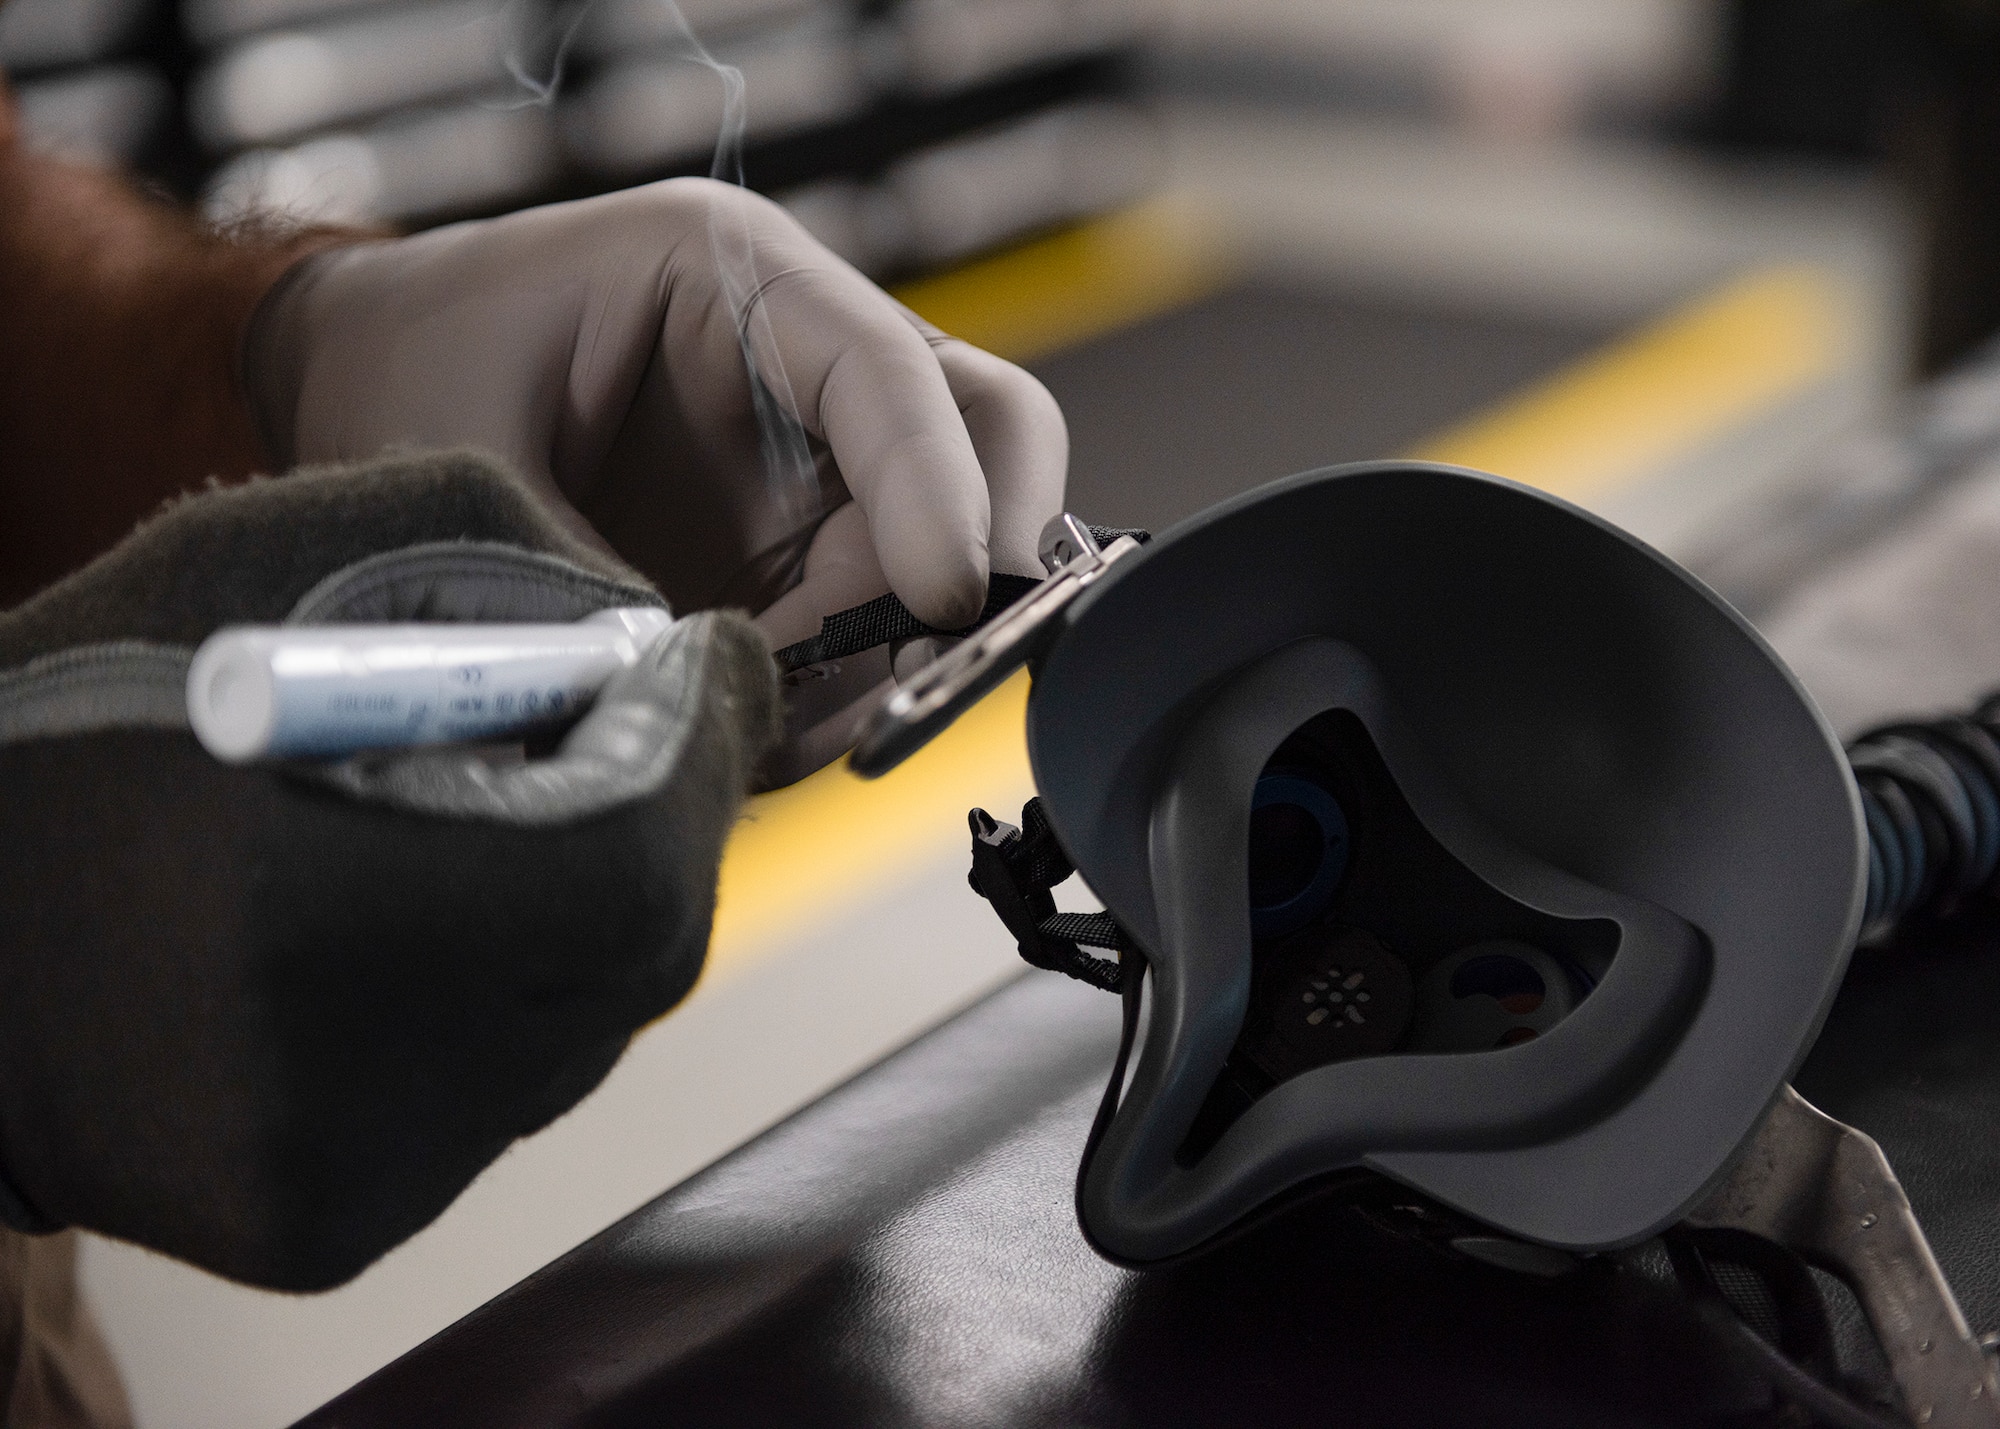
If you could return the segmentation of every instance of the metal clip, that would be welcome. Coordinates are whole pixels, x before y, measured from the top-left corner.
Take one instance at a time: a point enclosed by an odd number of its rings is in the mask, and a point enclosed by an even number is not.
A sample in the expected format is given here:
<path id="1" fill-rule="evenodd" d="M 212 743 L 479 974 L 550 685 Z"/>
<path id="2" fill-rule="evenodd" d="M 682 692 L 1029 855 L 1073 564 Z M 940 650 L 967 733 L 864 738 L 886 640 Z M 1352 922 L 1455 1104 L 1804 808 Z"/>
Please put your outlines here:
<path id="1" fill-rule="evenodd" d="M 863 720 L 848 764 L 864 778 L 880 777 L 919 749 L 1006 677 L 1048 647 L 1060 629 L 1058 616 L 1116 562 L 1141 548 L 1131 536 L 1123 536 L 1100 548 L 1080 519 L 1065 513 L 1053 519 L 1043 532 L 1038 551 L 1050 575 L 1022 598 L 894 691 Z"/>
<path id="2" fill-rule="evenodd" d="M 1081 558 L 1101 555 L 1101 547 L 1086 524 L 1072 514 L 1065 512 L 1052 519 L 1043 531 L 1038 548 L 1038 555 L 1045 570 L 1052 575 Z"/>

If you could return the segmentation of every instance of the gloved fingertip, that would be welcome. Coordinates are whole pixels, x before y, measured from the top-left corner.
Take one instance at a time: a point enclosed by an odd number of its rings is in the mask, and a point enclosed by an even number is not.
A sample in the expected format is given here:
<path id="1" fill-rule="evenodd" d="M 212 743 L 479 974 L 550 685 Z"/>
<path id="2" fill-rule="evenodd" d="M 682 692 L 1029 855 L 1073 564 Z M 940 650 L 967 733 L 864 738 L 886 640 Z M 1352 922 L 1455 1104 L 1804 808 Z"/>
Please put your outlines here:
<path id="1" fill-rule="evenodd" d="M 935 570 L 924 573 L 927 577 L 902 597 L 914 615 L 938 630 L 961 630 L 976 621 L 985 603 L 987 586 L 986 563 L 981 560 L 976 563 L 967 561 L 953 570 Z"/>

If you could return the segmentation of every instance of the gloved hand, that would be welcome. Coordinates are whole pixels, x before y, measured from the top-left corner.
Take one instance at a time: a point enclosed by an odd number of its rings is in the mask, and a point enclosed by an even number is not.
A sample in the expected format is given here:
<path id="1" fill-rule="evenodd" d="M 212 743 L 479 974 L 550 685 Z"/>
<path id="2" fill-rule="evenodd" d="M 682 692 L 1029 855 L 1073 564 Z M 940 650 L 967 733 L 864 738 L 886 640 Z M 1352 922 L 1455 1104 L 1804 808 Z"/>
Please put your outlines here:
<path id="1" fill-rule="evenodd" d="M 184 499 L 98 560 L 0 617 L 0 1177 L 0 1220 L 28 1230 L 82 1225 L 260 1285 L 303 1290 L 339 1282 L 429 1221 L 497 1154 L 584 1096 L 616 1061 L 630 1035 L 684 995 L 703 962 L 721 847 L 778 712 L 770 651 L 741 614 L 713 611 L 680 619 L 546 756 L 502 763 L 462 748 L 392 753 L 303 769 L 219 764 L 193 741 L 184 692 L 194 645 L 220 625 L 245 621 L 558 620 L 659 599 L 628 569 L 568 536 L 517 480 L 483 460 L 446 452 L 245 484 Z"/>
<path id="2" fill-rule="evenodd" d="M 930 328 L 814 240 L 775 203 L 703 178 L 681 180 L 322 254 L 299 265 L 263 303 L 245 346 L 247 385 L 269 448 L 282 464 L 364 458 L 389 449 L 468 446 L 490 451 L 543 485 L 583 532 L 593 530 L 656 584 L 678 612 L 730 605 L 750 609 L 775 649 L 815 634 L 823 617 L 893 590 L 919 618 L 943 630 L 967 625 L 982 607 L 989 570 L 1038 576 L 1037 536 L 1062 503 L 1068 436 L 1048 392 L 1023 370 Z M 833 758 L 850 742 L 854 705 L 889 672 L 886 653 L 790 690 L 786 740 L 765 775 L 781 783 Z M 804 479 L 767 471 L 744 340 L 771 400 L 804 430 Z"/>

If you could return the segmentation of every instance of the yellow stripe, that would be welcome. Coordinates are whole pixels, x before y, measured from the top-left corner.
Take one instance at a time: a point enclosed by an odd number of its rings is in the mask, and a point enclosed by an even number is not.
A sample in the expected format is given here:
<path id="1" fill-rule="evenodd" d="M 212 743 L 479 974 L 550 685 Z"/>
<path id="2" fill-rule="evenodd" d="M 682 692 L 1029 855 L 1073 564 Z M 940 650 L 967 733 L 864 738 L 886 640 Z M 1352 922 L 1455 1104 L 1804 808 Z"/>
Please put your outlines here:
<path id="1" fill-rule="evenodd" d="M 1231 268 L 1215 229 L 1195 206 L 1173 197 L 1165 197 L 898 289 L 897 298 L 945 331 L 1015 362 L 1026 362 L 1185 305 L 1220 288 Z"/>
<path id="2" fill-rule="evenodd" d="M 1851 337 L 1841 295 L 1829 278 L 1812 270 L 1788 269 L 1752 274 L 1421 448 L 1424 457 L 1500 472 L 1567 496 L 1601 494 L 1831 372 Z M 963 840 L 965 810 L 980 803 L 1005 816 L 1033 791 L 1024 742 L 1025 674 L 1010 680 L 917 756 L 882 780 L 864 783 L 837 764 L 788 789 L 755 799 L 732 838 L 722 867 L 710 969 L 723 977 L 805 925 L 851 905 L 890 876 Z M 1189 243 L 1184 217 L 1156 207 L 1065 234 L 904 291 L 905 301 L 948 330 L 1016 357 L 1052 350 L 1198 297 L 1225 267 L 1212 251 Z M 1149 221 L 1170 225 L 1148 238 Z"/>
<path id="3" fill-rule="evenodd" d="M 755 799 L 732 836 L 722 866 L 710 964 L 726 963 L 768 946 L 777 937 L 851 901 L 857 890 L 879 885 L 885 872 L 898 870 L 950 843 L 964 830 L 967 809 L 981 804 L 1008 818 L 1033 791 L 1024 738 L 1028 677 L 1022 671 L 988 696 L 918 754 L 879 780 L 865 782 L 837 763 L 792 786 Z"/>
<path id="4" fill-rule="evenodd" d="M 1852 316 L 1845 292 L 1828 272 L 1808 267 L 1782 267 L 1750 274 L 1424 444 L 1414 455 L 1495 472 L 1571 499 L 1586 499 L 1620 486 L 1732 430 L 1749 418 L 1831 375 L 1853 344 Z"/>

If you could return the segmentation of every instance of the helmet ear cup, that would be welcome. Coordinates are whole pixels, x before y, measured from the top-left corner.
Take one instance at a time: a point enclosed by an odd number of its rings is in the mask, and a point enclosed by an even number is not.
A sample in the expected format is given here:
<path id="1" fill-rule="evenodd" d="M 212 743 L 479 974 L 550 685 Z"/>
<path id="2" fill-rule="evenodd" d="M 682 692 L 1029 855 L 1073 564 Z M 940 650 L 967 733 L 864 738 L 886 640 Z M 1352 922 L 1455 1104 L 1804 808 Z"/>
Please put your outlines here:
<path id="1" fill-rule="evenodd" d="M 1373 664 L 1350 644 L 1318 637 L 1289 643 L 1236 672 L 1182 730 L 1156 787 L 1147 843 L 1160 932 L 1143 946 L 1153 993 L 1150 1029 L 1125 1092 L 1088 1161 L 1080 1185 L 1080 1212 L 1095 1244 L 1117 1257 L 1140 1262 L 1182 1253 L 1311 1175 L 1366 1165 L 1381 1171 L 1395 1151 L 1474 1151 L 1482 1171 L 1506 1162 L 1489 1154 L 1558 1140 L 1633 1093 L 1678 1040 L 1698 1005 L 1710 962 L 1699 933 L 1669 912 L 1574 878 L 1495 837 L 1453 795 L 1402 728 Z M 1268 1026 L 1247 902 L 1251 802 L 1258 780 L 1289 737 L 1327 712 L 1352 720 L 1372 738 L 1388 776 L 1368 797 L 1396 788 L 1439 853 L 1432 885 L 1459 870 L 1451 886 L 1500 917 L 1549 919 L 1580 934 L 1594 927 L 1616 930 L 1616 949 L 1598 989 L 1546 1038 L 1478 1056 L 1346 1056 L 1279 1080 L 1223 1128 L 1204 1114 L 1258 1016 Z M 1459 898 L 1400 881 L 1419 844 L 1411 838 L 1379 860 L 1384 935 L 1398 913 L 1448 933 L 1465 921 Z M 1551 1204 L 1546 1184 L 1495 1187 L 1496 1225 Z M 1357 829 L 1372 847 L 1387 823 Z M 1350 865 L 1353 895 L 1365 893 L 1358 865 Z M 1371 911 L 1359 901 L 1340 904 L 1340 915 Z"/>
<path id="2" fill-rule="evenodd" d="M 1408 1054 L 1500 1052 L 1539 1039 L 1576 1010 L 1614 958 L 1622 935 L 1612 921 L 1560 919 L 1505 892 L 1442 844 L 1416 814 L 1367 727 L 1350 711 L 1333 707 L 1308 720 L 1286 737 L 1253 786 L 1247 847 L 1252 983 L 1241 1033 L 1178 1155 L 1186 1165 L 1200 1161 L 1228 1126 L 1278 1084 L 1341 1061 Z"/>

